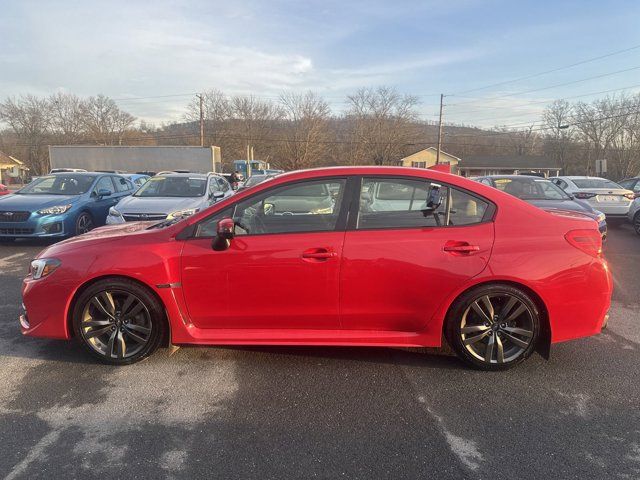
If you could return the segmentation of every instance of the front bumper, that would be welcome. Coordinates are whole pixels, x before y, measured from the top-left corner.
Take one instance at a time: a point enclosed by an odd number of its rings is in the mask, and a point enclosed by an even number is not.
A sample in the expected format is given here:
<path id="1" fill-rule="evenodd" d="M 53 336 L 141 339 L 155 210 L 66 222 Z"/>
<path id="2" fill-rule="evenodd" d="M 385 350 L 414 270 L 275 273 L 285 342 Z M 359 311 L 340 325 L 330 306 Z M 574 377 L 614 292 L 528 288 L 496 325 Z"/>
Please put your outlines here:
<path id="1" fill-rule="evenodd" d="M 0 222 L 0 238 L 62 238 L 70 235 L 73 230 L 72 223 L 68 214 L 58 215 L 39 215 L 36 213 L 32 213 L 27 221 L 21 222 Z"/>
<path id="2" fill-rule="evenodd" d="M 66 312 L 73 294 L 74 290 L 70 283 L 62 276 L 57 274 L 63 272 L 56 272 L 49 277 L 34 280 L 30 277 L 24 278 L 22 292 L 23 303 L 22 305 L 23 311 L 19 318 L 20 327 L 22 334 L 27 336 L 66 339 L 71 338 L 66 323 Z"/>

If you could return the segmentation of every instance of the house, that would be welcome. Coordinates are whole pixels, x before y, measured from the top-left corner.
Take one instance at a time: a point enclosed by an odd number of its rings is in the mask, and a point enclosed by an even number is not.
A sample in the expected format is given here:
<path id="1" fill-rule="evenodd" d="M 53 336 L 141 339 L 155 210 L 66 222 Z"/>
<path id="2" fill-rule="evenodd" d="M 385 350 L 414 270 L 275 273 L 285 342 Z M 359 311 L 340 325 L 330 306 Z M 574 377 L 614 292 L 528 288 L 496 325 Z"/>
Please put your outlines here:
<path id="1" fill-rule="evenodd" d="M 28 175 L 29 168 L 25 166 L 23 162 L 0 151 L 0 182 L 7 185 L 10 184 L 23 183 L 24 180 Z"/>
<path id="2" fill-rule="evenodd" d="M 561 169 L 557 164 L 555 160 L 550 157 L 540 156 L 514 155 L 488 155 L 486 156 L 465 156 L 458 166 L 460 175 L 468 177 L 477 176 L 515 174 L 527 172 L 534 172 L 542 174 L 546 177 L 559 176 Z"/>
<path id="3" fill-rule="evenodd" d="M 420 168 L 428 168 L 436 165 L 437 151 L 436 147 L 429 147 L 405 157 L 398 161 L 397 165 L 400 166 Z M 458 165 L 461 159 L 455 156 L 441 150 L 440 153 L 440 164 L 450 165 L 451 173 L 458 173 Z"/>

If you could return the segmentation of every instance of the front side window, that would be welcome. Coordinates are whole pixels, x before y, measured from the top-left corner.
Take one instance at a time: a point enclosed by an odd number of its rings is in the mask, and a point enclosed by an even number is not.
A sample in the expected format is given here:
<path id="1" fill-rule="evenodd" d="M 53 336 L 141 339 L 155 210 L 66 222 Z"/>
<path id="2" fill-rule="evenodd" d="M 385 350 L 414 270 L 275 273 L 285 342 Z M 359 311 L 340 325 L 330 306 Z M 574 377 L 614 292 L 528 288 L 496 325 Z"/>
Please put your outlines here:
<path id="1" fill-rule="evenodd" d="M 357 224 L 357 229 L 402 228 L 415 228 L 456 225 L 464 225 L 482 222 L 489 203 L 457 189 L 423 180 L 378 178 L 365 178 L 361 186 Z"/>
<path id="2" fill-rule="evenodd" d="M 105 190 L 114 195 L 115 191 L 113 184 L 110 177 L 102 177 L 98 181 L 94 190 L 97 194 L 100 190 Z"/>
<path id="3" fill-rule="evenodd" d="M 237 223 L 236 234 L 241 235 L 330 231 L 335 230 L 345 189 L 346 179 L 332 179 L 331 180 L 309 181 L 281 187 L 250 198 L 237 204 L 235 210 L 233 218 Z"/>

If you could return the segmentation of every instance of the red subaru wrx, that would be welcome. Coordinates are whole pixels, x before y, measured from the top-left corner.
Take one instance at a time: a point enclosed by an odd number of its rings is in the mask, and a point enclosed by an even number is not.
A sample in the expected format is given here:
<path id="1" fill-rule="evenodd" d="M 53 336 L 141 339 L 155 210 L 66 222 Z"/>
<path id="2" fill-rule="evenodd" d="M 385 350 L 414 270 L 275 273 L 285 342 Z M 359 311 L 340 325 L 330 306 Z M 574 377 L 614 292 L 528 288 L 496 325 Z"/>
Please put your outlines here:
<path id="1" fill-rule="evenodd" d="M 108 364 L 129 364 L 146 357 L 163 344 L 231 345 L 440 346 L 443 339 L 469 364 L 487 370 L 504 369 L 525 360 L 535 349 L 547 356 L 550 344 L 599 333 L 607 317 L 612 289 L 611 275 L 601 252 L 601 239 L 596 221 L 575 212 L 546 212 L 503 192 L 457 176 L 428 170 L 390 167 L 339 167 L 288 173 L 244 191 L 190 217 L 157 223 L 141 222 L 102 228 L 46 248 L 33 262 L 23 287 L 25 312 L 20 319 L 22 332 L 31 336 L 79 340 L 89 352 Z"/>

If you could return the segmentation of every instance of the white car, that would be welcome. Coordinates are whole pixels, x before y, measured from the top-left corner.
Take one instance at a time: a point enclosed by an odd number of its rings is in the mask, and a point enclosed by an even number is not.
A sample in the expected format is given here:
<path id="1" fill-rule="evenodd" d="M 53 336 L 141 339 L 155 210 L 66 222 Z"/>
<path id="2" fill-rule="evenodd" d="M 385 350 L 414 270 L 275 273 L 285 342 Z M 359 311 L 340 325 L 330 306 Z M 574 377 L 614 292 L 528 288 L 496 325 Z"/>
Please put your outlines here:
<path id="1" fill-rule="evenodd" d="M 560 177 L 552 177 L 550 180 L 574 198 L 587 201 L 593 208 L 605 214 L 608 220 L 617 219 L 626 220 L 629 209 L 634 197 L 634 193 L 624 188 L 610 180 L 598 177 L 580 176 L 562 176 Z"/>

